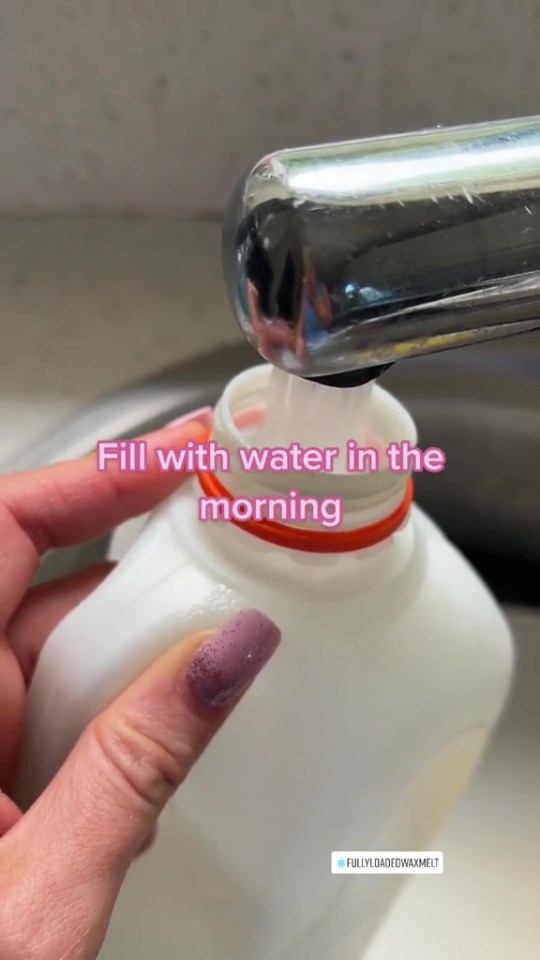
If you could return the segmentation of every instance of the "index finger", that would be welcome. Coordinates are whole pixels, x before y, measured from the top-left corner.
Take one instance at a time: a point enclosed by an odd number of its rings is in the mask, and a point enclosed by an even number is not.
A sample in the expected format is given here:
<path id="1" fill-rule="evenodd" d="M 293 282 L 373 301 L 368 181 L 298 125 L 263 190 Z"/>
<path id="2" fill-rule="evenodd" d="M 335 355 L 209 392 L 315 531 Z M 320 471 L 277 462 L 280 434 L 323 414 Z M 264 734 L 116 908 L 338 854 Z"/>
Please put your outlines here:
<path id="1" fill-rule="evenodd" d="M 123 472 L 113 463 L 106 472 L 98 472 L 95 452 L 82 459 L 60 463 L 40 469 L 0 478 L 0 634 L 22 600 L 43 553 L 52 548 L 66 546 L 98 537 L 124 521 L 150 510 L 173 491 L 183 479 L 182 473 L 162 471 L 152 452 L 160 446 L 181 447 L 189 441 L 203 442 L 208 438 L 209 421 L 208 417 L 167 428 L 146 437 L 148 469 L 144 472 Z"/>

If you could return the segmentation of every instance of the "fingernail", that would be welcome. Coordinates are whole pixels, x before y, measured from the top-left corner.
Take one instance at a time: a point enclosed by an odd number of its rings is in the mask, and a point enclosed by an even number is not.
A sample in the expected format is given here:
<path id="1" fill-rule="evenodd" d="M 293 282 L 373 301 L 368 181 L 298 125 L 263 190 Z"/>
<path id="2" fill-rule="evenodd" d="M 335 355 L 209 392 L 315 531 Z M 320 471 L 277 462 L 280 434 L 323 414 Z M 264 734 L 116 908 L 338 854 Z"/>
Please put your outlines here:
<path id="1" fill-rule="evenodd" d="M 196 421 L 206 426 L 210 424 L 213 413 L 213 407 L 207 406 L 188 413 L 166 424 L 165 428 L 177 427 L 192 421 Z"/>
<path id="2" fill-rule="evenodd" d="M 258 610 L 251 609 L 240 612 L 233 617 L 216 633 L 209 638 L 197 651 L 186 675 L 188 685 L 193 695 L 207 705 L 220 706 L 239 696 L 251 683 L 276 650 L 281 638 L 281 632 L 275 623 Z"/>

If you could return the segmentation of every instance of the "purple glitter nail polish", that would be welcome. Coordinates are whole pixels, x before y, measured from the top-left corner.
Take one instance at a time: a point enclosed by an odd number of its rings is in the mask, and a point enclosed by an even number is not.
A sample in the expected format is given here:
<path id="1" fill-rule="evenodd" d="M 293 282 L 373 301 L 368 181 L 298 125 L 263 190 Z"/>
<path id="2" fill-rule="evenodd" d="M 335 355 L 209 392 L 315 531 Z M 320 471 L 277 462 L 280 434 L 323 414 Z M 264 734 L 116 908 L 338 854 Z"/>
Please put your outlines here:
<path id="1" fill-rule="evenodd" d="M 233 700 L 247 688 L 275 651 L 281 639 L 281 632 L 274 622 L 257 610 L 251 609 L 236 614 L 216 633 L 208 639 L 196 653 L 186 675 L 188 686 L 196 697 L 208 705 L 219 706 Z"/>

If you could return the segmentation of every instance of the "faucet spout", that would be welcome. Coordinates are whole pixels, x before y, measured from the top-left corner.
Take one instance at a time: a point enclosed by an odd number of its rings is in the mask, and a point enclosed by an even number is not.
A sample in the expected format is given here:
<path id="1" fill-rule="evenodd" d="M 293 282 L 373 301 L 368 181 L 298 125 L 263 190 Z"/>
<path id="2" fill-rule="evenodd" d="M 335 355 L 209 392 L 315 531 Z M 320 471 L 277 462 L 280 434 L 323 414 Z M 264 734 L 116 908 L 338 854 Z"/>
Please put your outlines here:
<path id="1" fill-rule="evenodd" d="M 223 263 L 228 292 L 243 331 L 262 357 L 287 372 L 339 386 L 355 385 L 373 378 L 395 361 L 540 328 L 540 116 L 280 151 L 263 158 L 240 182 L 231 199 L 223 230 Z"/>

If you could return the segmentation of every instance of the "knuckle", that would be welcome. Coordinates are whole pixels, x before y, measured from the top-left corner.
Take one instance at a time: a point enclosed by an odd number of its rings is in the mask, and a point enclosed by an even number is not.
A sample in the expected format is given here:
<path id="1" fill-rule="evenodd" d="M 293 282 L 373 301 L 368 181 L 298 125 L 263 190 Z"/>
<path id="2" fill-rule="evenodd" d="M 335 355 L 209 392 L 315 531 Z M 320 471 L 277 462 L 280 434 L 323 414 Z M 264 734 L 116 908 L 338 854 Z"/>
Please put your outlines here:
<path id="1" fill-rule="evenodd" d="M 98 718 L 93 725 L 93 738 L 99 757 L 100 775 L 112 790 L 117 793 L 117 800 L 132 807 L 133 803 L 146 809 L 160 810 L 184 779 L 191 764 L 191 749 L 181 738 L 169 736 L 165 731 L 147 731 L 143 720 L 136 715 L 123 714 L 112 719 L 108 717 Z"/>

